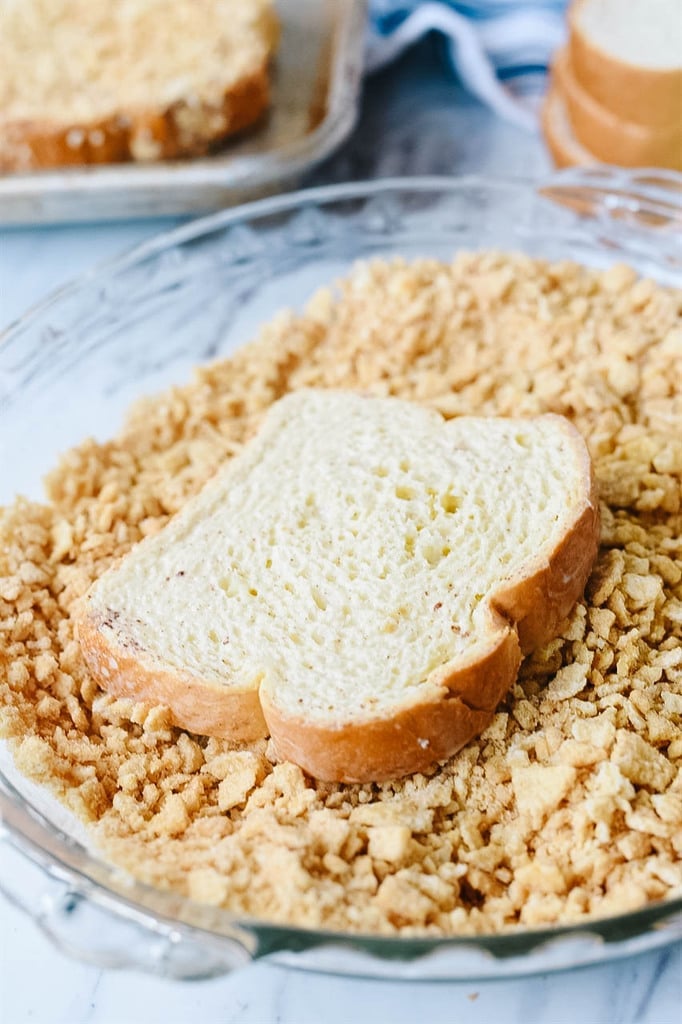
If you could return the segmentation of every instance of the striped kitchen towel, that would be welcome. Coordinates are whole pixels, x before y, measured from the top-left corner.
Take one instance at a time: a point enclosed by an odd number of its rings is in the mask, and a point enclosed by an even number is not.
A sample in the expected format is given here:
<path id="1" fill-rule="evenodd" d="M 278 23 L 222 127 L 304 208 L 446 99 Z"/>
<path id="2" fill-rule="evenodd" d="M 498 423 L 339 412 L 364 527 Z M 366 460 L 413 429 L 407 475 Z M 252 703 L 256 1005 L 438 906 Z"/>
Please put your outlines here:
<path id="1" fill-rule="evenodd" d="M 370 30 L 366 69 L 371 73 L 384 67 L 430 31 L 437 31 L 444 37 L 449 61 L 466 89 L 504 118 L 530 130 L 537 128 L 537 116 L 522 84 L 530 73 L 546 70 L 551 54 L 563 42 L 565 31 L 565 0 L 422 0 L 370 0 Z"/>

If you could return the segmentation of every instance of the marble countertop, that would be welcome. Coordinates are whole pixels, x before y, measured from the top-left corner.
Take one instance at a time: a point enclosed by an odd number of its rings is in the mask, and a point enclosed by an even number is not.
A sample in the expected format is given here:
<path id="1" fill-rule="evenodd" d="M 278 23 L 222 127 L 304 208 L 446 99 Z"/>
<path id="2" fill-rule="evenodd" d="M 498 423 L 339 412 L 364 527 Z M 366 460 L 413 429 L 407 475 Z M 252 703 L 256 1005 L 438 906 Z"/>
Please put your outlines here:
<path id="1" fill-rule="evenodd" d="M 434 1024 L 506 1024 L 558 1024 L 581 1021 L 585 1024 L 680 1024 L 682 1017 L 682 944 L 605 966 L 517 980 L 455 983 L 374 981 L 308 974 L 259 962 L 229 976 L 202 982 L 175 982 L 132 973 L 108 971 L 74 961 L 55 951 L 30 920 L 4 901 L 0 905 L 0 1020 L 5 1024 L 175 1024 L 193 1020 L 208 1024 L 337 1024 L 368 1021 L 410 1024 L 421 1019 Z M 456 174 L 479 172 L 510 176 L 540 177 L 551 168 L 540 140 L 495 119 L 462 93 L 428 42 L 393 68 L 373 78 L 366 89 L 361 120 L 350 141 L 302 184 L 314 184 L 404 174 Z M 179 222 L 176 218 L 113 224 L 6 230 L 0 237 L 0 327 L 8 324 L 45 295 L 88 268 Z"/>

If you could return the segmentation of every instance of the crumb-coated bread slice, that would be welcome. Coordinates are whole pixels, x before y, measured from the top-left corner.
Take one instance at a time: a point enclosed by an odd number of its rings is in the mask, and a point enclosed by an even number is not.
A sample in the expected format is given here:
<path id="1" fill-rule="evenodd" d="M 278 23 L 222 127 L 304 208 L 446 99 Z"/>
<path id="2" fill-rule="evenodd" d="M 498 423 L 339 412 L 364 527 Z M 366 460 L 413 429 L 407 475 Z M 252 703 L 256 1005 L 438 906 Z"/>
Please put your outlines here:
<path id="1" fill-rule="evenodd" d="M 270 734 L 277 752 L 319 778 L 340 781 L 382 780 L 423 769 L 450 755 L 487 726 L 498 703 L 515 679 L 523 653 L 550 639 L 583 590 L 597 550 L 599 520 L 589 457 L 582 439 L 566 419 L 551 415 L 525 420 L 464 417 L 447 422 L 435 411 L 401 400 L 363 397 L 351 392 L 304 390 L 283 398 L 271 408 L 256 438 L 155 536 L 144 540 L 94 584 L 80 608 L 77 633 L 93 676 L 110 692 L 169 706 L 177 724 L 197 733 L 244 740 Z"/>
<path id="2" fill-rule="evenodd" d="M 277 27 L 272 0 L 47 0 L 0 0 L 0 171 L 8 172 L 77 164 L 147 161 L 202 154 L 214 143 L 257 121 L 269 103 L 268 62 L 276 43 Z"/>

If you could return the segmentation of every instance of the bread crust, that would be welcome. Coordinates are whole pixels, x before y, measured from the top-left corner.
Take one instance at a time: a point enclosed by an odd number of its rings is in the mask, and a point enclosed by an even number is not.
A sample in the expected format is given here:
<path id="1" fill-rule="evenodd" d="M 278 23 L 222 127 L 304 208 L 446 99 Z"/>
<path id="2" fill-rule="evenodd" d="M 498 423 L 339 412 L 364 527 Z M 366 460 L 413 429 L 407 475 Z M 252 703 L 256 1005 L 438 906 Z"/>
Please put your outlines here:
<path id="1" fill-rule="evenodd" d="M 488 650 L 465 663 L 461 659 L 439 668 L 427 685 L 428 698 L 400 708 L 390 718 L 361 720 L 333 728 L 283 714 L 272 701 L 265 686 L 261 688 L 261 701 L 275 750 L 280 760 L 292 760 L 314 777 L 325 781 L 351 783 L 391 780 L 410 773 L 426 771 L 437 762 L 448 758 L 486 728 L 492 719 L 496 707 L 515 679 L 522 658 L 517 633 L 496 615 L 496 635 Z"/>
<path id="2" fill-rule="evenodd" d="M 653 128 L 620 119 L 598 103 L 580 84 L 573 74 L 568 50 L 564 49 L 555 54 L 552 76 L 558 94 L 563 97 L 571 126 L 577 140 L 601 160 L 616 165 L 638 167 L 659 167 L 682 169 L 682 121 L 672 128 Z"/>
<path id="3" fill-rule="evenodd" d="M 597 486 L 591 461 L 580 434 L 565 417 L 551 415 L 547 417 L 560 422 L 567 435 L 567 441 L 580 453 L 586 502 L 577 508 L 573 522 L 559 543 L 549 551 L 540 554 L 534 563 L 501 586 L 490 598 L 495 609 L 515 624 L 522 651 L 526 654 L 549 641 L 582 593 L 597 554 L 600 531 L 600 512 Z"/>
<path id="4" fill-rule="evenodd" d="M 109 630 L 105 635 L 101 630 L 104 617 L 88 612 L 83 605 L 75 618 L 76 634 L 86 663 L 93 676 L 110 694 L 153 705 L 162 705 L 169 709 L 173 725 L 194 733 L 232 739 L 237 742 L 250 742 L 269 735 L 261 707 L 257 686 L 242 690 L 228 689 L 179 669 L 170 671 L 162 667 L 134 643 L 115 642 Z"/>
<path id="5" fill-rule="evenodd" d="M 266 679 L 254 679 L 252 687 L 234 691 L 180 670 L 167 670 L 120 630 L 117 639 L 104 614 L 90 611 L 86 597 L 76 618 L 77 635 L 86 661 L 95 679 L 110 693 L 170 708 L 174 724 L 189 731 L 243 742 L 270 735 L 279 758 L 292 760 L 318 779 L 340 782 L 382 781 L 425 769 L 453 754 L 489 724 L 496 707 L 515 681 L 523 653 L 549 640 L 582 593 L 597 552 L 599 537 L 599 508 L 591 463 L 579 433 L 563 417 L 553 417 L 562 423 L 568 446 L 581 453 L 583 484 L 572 518 L 560 540 L 549 550 L 541 550 L 531 563 L 507 580 L 489 595 L 485 612 L 488 642 L 435 669 L 420 689 L 419 699 L 403 703 L 387 718 L 360 717 L 336 727 L 280 709 Z"/>
<path id="6" fill-rule="evenodd" d="M 132 161 L 147 162 L 202 155 L 221 140 L 254 124 L 267 109 L 270 97 L 268 67 L 265 59 L 260 66 L 225 90 L 220 103 L 179 101 L 164 109 L 149 108 L 119 112 L 111 117 L 77 124 L 59 124 L 51 122 L 0 120 L 0 172 L 8 173 L 80 165 L 108 164 Z"/>
<path id="7" fill-rule="evenodd" d="M 544 139 L 555 165 L 559 168 L 575 166 L 589 166 L 599 163 L 598 159 L 577 141 L 571 133 L 571 128 L 563 99 L 553 84 L 545 95 L 541 110 L 541 127 Z"/>
<path id="8" fill-rule="evenodd" d="M 672 129 L 679 124 L 682 117 L 682 68 L 660 69 L 629 64 L 603 50 L 588 37 L 580 23 L 580 11 L 589 0 L 575 0 L 568 12 L 571 63 L 576 80 L 600 105 L 622 120 L 653 128 Z"/>

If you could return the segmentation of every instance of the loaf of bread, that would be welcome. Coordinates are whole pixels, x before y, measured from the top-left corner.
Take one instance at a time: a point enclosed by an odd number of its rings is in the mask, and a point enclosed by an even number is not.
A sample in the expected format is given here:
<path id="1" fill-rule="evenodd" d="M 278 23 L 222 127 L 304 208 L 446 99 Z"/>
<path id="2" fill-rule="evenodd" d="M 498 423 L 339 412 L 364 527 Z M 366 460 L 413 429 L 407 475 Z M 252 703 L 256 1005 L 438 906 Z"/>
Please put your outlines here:
<path id="1" fill-rule="evenodd" d="M 277 28 L 271 0 L 54 0 L 0 0 L 0 171 L 8 172 L 66 165 L 157 160 L 204 153 L 214 143 L 255 122 L 267 107 L 269 96 L 268 63 L 276 41 Z"/>
<path id="2" fill-rule="evenodd" d="M 579 142 L 598 160 L 626 167 L 640 167 L 644 166 L 682 169 L 682 117 L 675 126 L 656 127 L 623 120 L 601 105 L 583 88 L 573 74 L 568 50 L 563 50 L 554 56 L 553 75 L 558 94 L 563 97 L 572 131 Z M 679 13 L 682 20 L 682 0 Z"/>
<path id="3" fill-rule="evenodd" d="M 550 415 L 528 420 L 461 418 L 446 422 L 438 413 L 405 401 L 364 397 L 348 392 L 303 390 L 275 403 L 255 439 L 155 536 L 144 540 L 93 585 L 79 612 L 76 629 L 91 674 L 108 692 L 170 707 L 175 723 L 193 732 L 243 741 L 270 734 L 278 756 L 325 780 L 362 781 L 396 778 L 448 757 L 488 725 L 496 707 L 516 678 L 522 654 L 550 639 L 583 590 L 598 547 L 598 515 L 589 457 L 582 439 L 566 419 Z"/>
<path id="4" fill-rule="evenodd" d="M 578 142 L 573 132 L 564 100 L 556 87 L 550 86 L 542 105 L 541 118 L 542 130 L 545 142 L 555 165 L 560 168 L 575 166 L 590 166 L 599 162 L 593 154 Z"/>
<path id="5" fill-rule="evenodd" d="M 542 112 L 543 135 L 558 166 L 601 162 L 630 167 L 660 167 L 682 170 L 682 0 L 630 0 L 626 5 L 617 0 L 574 0 L 569 10 L 569 38 L 567 46 L 554 55 L 552 81 Z"/>
<path id="6" fill-rule="evenodd" d="M 668 130 L 679 128 L 682 117 L 682 3 L 677 0 L 575 0 L 569 10 L 570 48 L 572 69 L 578 82 L 601 106 L 623 121 Z"/>

